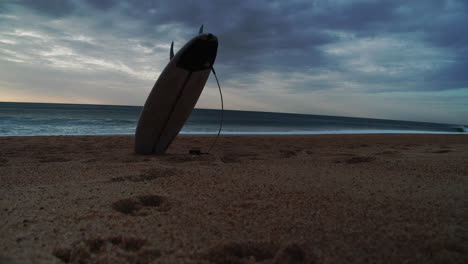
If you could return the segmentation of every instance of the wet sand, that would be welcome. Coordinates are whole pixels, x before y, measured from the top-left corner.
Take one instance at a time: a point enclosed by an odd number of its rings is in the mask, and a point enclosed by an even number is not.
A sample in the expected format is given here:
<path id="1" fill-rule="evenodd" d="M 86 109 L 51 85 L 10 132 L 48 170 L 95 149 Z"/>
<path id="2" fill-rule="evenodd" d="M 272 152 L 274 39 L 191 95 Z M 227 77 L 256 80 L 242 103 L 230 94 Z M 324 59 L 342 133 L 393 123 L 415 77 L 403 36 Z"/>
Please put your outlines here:
<path id="1" fill-rule="evenodd" d="M 133 137 L 127 136 L 0 137 L 0 263 L 345 263 L 468 263 L 466 208 L 468 169 L 468 135 L 312 135 L 308 136 L 223 136 L 210 155 L 192 156 L 187 153 L 190 148 L 199 147 L 204 152 L 212 142 L 212 136 L 179 136 L 165 156 L 138 156 L 133 153 Z"/>

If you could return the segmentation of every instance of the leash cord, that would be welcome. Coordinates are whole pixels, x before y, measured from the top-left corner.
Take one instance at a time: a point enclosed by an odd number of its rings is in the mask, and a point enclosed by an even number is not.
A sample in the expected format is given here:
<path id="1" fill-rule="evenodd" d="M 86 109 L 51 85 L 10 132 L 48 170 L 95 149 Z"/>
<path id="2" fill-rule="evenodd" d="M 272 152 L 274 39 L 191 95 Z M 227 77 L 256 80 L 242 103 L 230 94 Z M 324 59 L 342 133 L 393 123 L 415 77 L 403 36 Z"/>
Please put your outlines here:
<path id="1" fill-rule="evenodd" d="M 207 152 L 207 154 L 209 154 L 214 146 L 215 146 L 218 139 L 220 135 L 222 129 L 224 116 L 224 106 L 223 97 L 220 85 L 215 71 L 213 67 L 211 67 L 211 69 L 215 77 L 217 85 L 218 85 L 219 92 L 220 94 L 221 106 L 220 123 L 218 132 L 211 146 Z"/>

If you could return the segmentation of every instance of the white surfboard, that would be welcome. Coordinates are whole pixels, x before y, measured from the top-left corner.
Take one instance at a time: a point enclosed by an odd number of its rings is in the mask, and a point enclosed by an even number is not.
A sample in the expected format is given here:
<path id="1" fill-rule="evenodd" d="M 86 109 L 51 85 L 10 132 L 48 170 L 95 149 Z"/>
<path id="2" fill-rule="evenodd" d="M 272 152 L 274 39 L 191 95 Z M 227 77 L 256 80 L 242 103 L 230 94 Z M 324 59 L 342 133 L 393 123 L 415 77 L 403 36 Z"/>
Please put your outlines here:
<path id="1" fill-rule="evenodd" d="M 215 60 L 217 53 L 218 42 L 216 36 L 209 34 L 200 34 L 191 40 L 181 49 L 172 58 L 159 77 L 148 97 L 140 116 L 135 135 L 135 152 L 138 154 L 164 154 L 167 149 L 173 140 L 177 135 L 190 115 L 206 83 Z"/>

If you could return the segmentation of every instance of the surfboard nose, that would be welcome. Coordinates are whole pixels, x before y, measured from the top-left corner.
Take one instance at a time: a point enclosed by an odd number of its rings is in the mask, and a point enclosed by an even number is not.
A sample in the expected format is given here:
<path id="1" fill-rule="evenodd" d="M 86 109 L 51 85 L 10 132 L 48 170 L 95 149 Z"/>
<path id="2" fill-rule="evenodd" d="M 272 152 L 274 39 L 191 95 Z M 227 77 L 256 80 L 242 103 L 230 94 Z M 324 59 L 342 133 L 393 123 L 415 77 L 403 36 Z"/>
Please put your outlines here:
<path id="1" fill-rule="evenodd" d="M 218 40 L 216 36 L 212 34 L 201 34 L 196 37 L 191 41 L 192 43 L 187 49 L 183 51 L 177 64 L 177 68 L 178 67 L 185 69 L 189 71 L 199 71 L 209 69 L 212 67 L 216 58 L 218 45 Z"/>
<path id="2" fill-rule="evenodd" d="M 206 40 L 211 41 L 212 41 L 216 40 L 217 42 L 217 37 L 214 35 L 210 33 L 206 34 L 207 36 L 206 35 Z"/>

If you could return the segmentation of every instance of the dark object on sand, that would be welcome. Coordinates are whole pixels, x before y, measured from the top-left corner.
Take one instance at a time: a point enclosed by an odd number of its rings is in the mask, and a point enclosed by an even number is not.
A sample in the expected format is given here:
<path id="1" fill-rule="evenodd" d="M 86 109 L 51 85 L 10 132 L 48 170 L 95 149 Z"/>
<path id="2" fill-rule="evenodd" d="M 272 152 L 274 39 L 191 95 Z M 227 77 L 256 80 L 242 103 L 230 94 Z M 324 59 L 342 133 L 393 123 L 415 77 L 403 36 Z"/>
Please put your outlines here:
<path id="1" fill-rule="evenodd" d="M 217 53 L 218 42 L 217 37 L 211 34 L 200 34 L 191 40 L 175 55 L 173 55 L 172 46 L 170 55 L 171 59 L 157 80 L 147 100 L 141 113 L 135 135 L 135 152 L 138 154 L 164 154 L 168 147 L 179 132 L 192 111 L 206 83 L 215 60 Z"/>
<path id="2" fill-rule="evenodd" d="M 189 152 L 189 154 L 194 155 L 201 155 L 205 153 L 202 153 L 200 149 L 190 149 Z"/>

